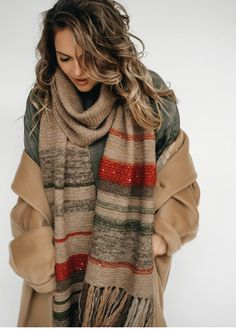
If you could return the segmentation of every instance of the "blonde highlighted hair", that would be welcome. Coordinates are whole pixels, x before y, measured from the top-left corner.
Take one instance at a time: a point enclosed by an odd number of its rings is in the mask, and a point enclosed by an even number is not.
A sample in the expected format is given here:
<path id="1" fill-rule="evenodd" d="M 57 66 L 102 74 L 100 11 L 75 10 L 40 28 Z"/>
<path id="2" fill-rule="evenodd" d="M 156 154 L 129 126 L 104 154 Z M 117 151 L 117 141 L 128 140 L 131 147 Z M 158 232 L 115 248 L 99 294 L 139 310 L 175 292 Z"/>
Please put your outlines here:
<path id="1" fill-rule="evenodd" d="M 52 8 L 42 13 L 42 32 L 41 37 L 36 48 L 36 55 L 38 59 L 35 70 L 36 76 L 36 81 L 31 92 L 30 100 L 37 110 L 35 116 L 44 111 L 50 110 L 49 106 L 51 101 L 50 85 L 53 80 L 53 75 L 58 65 L 56 57 L 54 42 L 54 34 L 57 29 L 70 28 L 83 51 L 81 58 L 81 65 L 87 76 L 96 81 L 104 83 L 112 86 L 112 90 L 117 97 L 120 104 L 127 105 L 137 123 L 142 127 L 148 129 L 153 129 L 158 131 L 162 122 L 160 107 L 164 107 L 165 101 L 162 97 L 170 97 L 173 101 L 177 103 L 177 99 L 173 90 L 166 87 L 156 88 L 153 83 L 151 74 L 144 64 L 140 60 L 144 54 L 145 46 L 141 39 L 129 32 L 129 25 L 130 19 L 124 7 L 116 1 L 108 0 L 58 0 Z M 142 51 L 138 52 L 130 37 L 137 39 L 142 44 Z M 156 102 L 158 112 L 153 112 L 149 97 Z"/>

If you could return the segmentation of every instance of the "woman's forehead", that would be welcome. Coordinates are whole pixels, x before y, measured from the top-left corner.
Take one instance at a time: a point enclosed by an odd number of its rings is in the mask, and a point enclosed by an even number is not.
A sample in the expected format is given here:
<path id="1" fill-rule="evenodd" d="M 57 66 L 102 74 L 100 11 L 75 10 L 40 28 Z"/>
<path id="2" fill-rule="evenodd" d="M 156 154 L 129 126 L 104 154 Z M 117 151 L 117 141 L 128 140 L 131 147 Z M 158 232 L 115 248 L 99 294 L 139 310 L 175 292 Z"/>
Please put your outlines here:
<path id="1" fill-rule="evenodd" d="M 72 56 L 76 53 L 77 56 L 80 56 L 82 53 L 82 49 L 80 45 L 78 43 L 72 31 L 68 28 L 64 28 L 59 30 L 59 29 L 55 31 L 55 36 L 54 40 L 55 46 L 57 52 L 67 56 Z"/>

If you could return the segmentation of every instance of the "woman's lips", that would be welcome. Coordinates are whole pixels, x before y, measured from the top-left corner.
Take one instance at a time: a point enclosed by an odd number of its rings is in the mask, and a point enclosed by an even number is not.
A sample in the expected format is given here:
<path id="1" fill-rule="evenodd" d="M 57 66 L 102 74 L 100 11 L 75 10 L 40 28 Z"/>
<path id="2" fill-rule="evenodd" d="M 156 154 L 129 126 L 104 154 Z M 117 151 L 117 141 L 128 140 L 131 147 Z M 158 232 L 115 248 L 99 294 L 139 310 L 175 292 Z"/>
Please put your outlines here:
<path id="1" fill-rule="evenodd" d="M 89 79 L 78 80 L 77 78 L 76 81 L 79 85 L 83 85 L 87 84 L 88 80 Z"/>

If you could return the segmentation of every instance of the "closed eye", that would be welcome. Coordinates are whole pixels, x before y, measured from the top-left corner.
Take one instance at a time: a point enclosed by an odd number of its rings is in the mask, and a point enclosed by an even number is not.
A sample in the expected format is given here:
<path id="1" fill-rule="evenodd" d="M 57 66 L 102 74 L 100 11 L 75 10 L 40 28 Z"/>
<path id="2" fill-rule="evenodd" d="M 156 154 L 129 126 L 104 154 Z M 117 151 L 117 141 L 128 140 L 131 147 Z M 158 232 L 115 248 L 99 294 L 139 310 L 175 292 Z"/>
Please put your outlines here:
<path id="1" fill-rule="evenodd" d="M 64 59 L 60 58 L 60 61 L 65 62 L 69 60 L 69 58 Z"/>

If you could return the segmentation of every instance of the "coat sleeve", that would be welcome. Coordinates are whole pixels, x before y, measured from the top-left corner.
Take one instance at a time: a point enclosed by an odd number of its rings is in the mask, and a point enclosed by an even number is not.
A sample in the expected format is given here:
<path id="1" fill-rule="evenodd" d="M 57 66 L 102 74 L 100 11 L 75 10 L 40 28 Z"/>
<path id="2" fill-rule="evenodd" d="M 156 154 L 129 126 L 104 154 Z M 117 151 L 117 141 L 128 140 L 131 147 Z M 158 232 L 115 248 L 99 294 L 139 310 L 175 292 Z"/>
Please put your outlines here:
<path id="1" fill-rule="evenodd" d="M 170 256 L 180 249 L 182 245 L 195 238 L 197 234 L 199 226 L 199 215 L 198 208 L 200 200 L 200 188 L 197 179 L 197 175 L 189 149 L 189 141 L 188 136 L 182 129 L 178 137 L 162 154 L 157 163 L 159 170 L 159 174 L 156 189 L 155 203 L 157 207 L 154 217 L 154 233 L 163 237 L 167 245 L 167 249 L 166 254 Z"/>
<path id="2" fill-rule="evenodd" d="M 38 172 L 33 172 L 34 170 L 38 171 L 37 166 L 31 158 L 24 151 L 21 162 L 16 173 L 11 189 L 18 194 L 17 202 L 10 212 L 11 231 L 13 238 L 9 244 L 9 263 L 15 273 L 25 280 L 34 290 L 40 293 L 47 293 L 55 290 L 55 277 L 54 270 L 55 262 L 53 238 L 53 230 L 48 215 L 44 213 L 45 209 L 45 198 L 41 187 L 35 184 L 39 182 Z"/>
<path id="3" fill-rule="evenodd" d="M 43 217 L 20 197 L 18 197 L 17 203 L 11 211 L 11 228 L 14 239 L 9 242 L 9 263 L 15 273 L 25 280 L 30 286 L 40 293 L 46 293 L 54 290 L 55 286 L 54 269 L 54 262 L 53 231 L 50 226 L 43 226 L 44 222 Z"/>
<path id="4" fill-rule="evenodd" d="M 154 225 L 154 232 L 162 236 L 165 240 L 167 244 L 167 250 L 166 254 L 170 256 L 180 249 L 182 245 L 188 242 L 196 237 L 199 225 L 199 215 L 198 208 L 200 197 L 200 189 L 197 181 L 196 180 L 187 186 L 170 197 L 160 208 L 155 214 Z"/>

